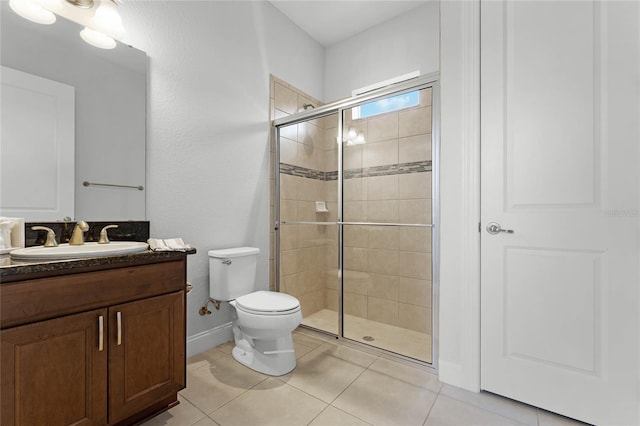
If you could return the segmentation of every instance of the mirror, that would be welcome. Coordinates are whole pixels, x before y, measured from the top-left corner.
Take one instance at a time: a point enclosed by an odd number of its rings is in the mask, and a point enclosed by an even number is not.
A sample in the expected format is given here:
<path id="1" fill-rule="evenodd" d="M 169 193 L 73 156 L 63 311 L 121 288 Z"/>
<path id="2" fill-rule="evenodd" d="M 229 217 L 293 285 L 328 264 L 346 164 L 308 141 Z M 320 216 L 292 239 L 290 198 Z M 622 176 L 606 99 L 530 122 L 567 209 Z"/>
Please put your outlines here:
<path id="1" fill-rule="evenodd" d="M 103 50 L 87 44 L 79 36 L 82 26 L 58 16 L 53 25 L 39 25 L 23 19 L 10 10 L 7 2 L 1 2 L 0 17 L 0 64 L 5 67 L 72 87 L 75 94 L 74 132 L 75 142 L 73 189 L 75 196 L 74 206 L 61 211 L 72 211 L 74 219 L 93 220 L 145 220 L 145 209 L 146 70 L 148 58 L 144 52 L 120 43 L 112 50 Z M 30 166 L 27 177 L 41 169 L 29 161 L 33 158 L 47 158 L 43 155 L 35 155 L 33 145 L 27 144 L 22 149 L 18 139 L 17 150 L 7 151 L 14 159 L 22 158 L 21 162 Z M 11 185 L 15 191 L 28 189 L 23 180 L 2 175 L 2 186 Z M 13 206 L 1 205 L 0 216 L 15 216 Z M 45 221 L 40 213 L 34 213 L 32 218 L 25 212 L 26 220 Z M 84 182 L 123 186 L 84 186 Z M 23 120 L 37 127 L 32 116 Z M 46 219 L 52 221 L 64 219 L 55 215 Z M 13 160 L 6 155 L 2 163 Z M 51 198 L 51 190 L 46 197 Z"/>

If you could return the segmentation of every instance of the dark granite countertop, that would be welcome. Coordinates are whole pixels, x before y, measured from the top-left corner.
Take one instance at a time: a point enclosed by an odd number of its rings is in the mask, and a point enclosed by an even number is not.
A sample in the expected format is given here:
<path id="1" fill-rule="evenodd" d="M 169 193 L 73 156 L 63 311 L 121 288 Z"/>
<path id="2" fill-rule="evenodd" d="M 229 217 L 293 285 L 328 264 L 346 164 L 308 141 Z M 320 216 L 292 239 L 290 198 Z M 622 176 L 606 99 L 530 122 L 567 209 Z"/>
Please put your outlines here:
<path id="1" fill-rule="evenodd" d="M 196 253 L 196 248 L 183 252 L 156 252 L 149 250 L 145 252 L 124 255 L 50 261 L 16 261 L 11 259 L 9 255 L 0 255 L 0 284 L 18 281 L 27 279 L 42 278 L 93 271 L 172 261 Z"/>

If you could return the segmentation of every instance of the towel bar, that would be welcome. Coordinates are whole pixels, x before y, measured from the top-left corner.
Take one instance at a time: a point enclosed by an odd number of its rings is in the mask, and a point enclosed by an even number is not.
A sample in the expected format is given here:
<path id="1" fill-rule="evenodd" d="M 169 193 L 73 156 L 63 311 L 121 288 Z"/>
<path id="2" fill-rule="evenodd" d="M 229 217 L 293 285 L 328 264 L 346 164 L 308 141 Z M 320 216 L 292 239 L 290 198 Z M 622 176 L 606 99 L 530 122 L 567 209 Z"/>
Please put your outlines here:
<path id="1" fill-rule="evenodd" d="M 112 184 L 96 183 L 85 181 L 84 181 L 82 185 L 86 187 L 91 186 L 96 186 L 113 187 L 126 188 L 130 188 L 137 189 L 141 191 L 145 189 L 142 185 L 138 186 L 126 185 Z"/>

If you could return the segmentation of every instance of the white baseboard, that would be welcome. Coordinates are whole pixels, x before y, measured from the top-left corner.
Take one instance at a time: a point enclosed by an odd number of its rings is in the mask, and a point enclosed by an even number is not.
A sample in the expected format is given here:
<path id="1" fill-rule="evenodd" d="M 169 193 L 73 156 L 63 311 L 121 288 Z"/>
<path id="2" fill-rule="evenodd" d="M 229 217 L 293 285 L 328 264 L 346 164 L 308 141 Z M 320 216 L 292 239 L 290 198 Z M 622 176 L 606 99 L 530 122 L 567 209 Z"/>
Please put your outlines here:
<path id="1" fill-rule="evenodd" d="M 187 358 L 217 346 L 228 341 L 233 340 L 232 323 L 230 322 L 194 335 L 187 338 Z"/>
<path id="2" fill-rule="evenodd" d="M 439 360 L 438 365 L 438 370 L 439 380 L 444 383 L 457 387 L 464 388 L 464 378 L 462 373 L 462 369 L 461 365 L 441 360 Z"/>

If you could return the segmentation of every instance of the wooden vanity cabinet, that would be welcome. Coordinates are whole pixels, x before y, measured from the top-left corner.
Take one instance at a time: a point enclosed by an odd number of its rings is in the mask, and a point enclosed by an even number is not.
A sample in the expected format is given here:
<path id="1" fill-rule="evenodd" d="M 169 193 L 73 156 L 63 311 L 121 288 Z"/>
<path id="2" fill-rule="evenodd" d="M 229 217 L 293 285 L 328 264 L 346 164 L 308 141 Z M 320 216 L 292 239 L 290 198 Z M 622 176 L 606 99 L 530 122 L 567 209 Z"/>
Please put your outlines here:
<path id="1" fill-rule="evenodd" d="M 184 319 L 184 292 L 178 292 L 116 306 L 109 309 L 110 324 L 109 367 L 109 422 L 114 423 L 126 419 L 173 395 L 185 386 L 185 360 L 184 345 L 174 342 L 185 342 Z"/>
<path id="2" fill-rule="evenodd" d="M 125 425 L 132 424 L 177 403 L 177 392 L 185 387 L 185 358 L 186 354 L 185 313 L 186 259 L 175 261 L 0 284 L 0 381 L 0 425 L 28 426 L 83 425 Z"/>
<path id="3" fill-rule="evenodd" d="M 1 405 L 0 424 L 6 425 L 104 425 L 107 421 L 107 348 L 103 345 L 103 350 L 98 350 L 99 337 L 98 322 L 100 317 L 106 320 L 107 310 L 101 309 L 12 328 L 1 331 Z"/>

